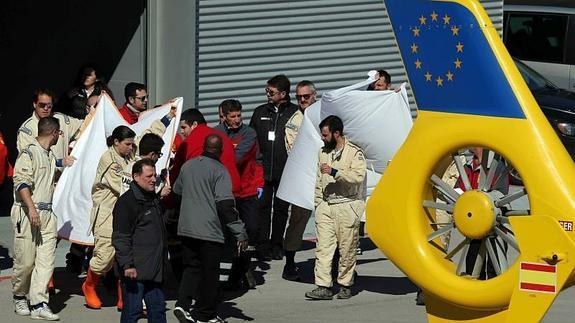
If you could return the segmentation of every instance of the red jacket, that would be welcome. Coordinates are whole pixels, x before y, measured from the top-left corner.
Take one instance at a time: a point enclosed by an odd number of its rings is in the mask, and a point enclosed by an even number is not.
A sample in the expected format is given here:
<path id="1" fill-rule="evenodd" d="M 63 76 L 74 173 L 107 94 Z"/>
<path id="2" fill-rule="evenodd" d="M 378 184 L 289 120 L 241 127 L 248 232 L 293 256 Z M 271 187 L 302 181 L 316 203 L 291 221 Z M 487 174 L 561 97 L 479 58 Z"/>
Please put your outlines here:
<path id="1" fill-rule="evenodd" d="M 170 183 L 175 183 L 176 180 L 181 168 L 185 162 L 202 154 L 203 150 L 203 145 L 206 137 L 212 134 L 220 135 L 223 141 L 223 152 L 220 158 L 220 160 L 229 172 L 232 183 L 233 193 L 236 198 L 240 191 L 240 176 L 238 172 L 233 145 L 226 135 L 220 131 L 209 127 L 205 124 L 199 124 L 180 145 L 174 158 L 172 167 L 170 171 Z"/>
<path id="2" fill-rule="evenodd" d="M 0 133 L 0 186 L 3 184 L 6 177 L 12 177 L 13 175 L 13 168 L 11 164 L 9 163 L 8 158 L 8 150 L 4 142 L 2 133 Z"/>
<path id="3" fill-rule="evenodd" d="M 131 125 L 136 123 L 138 121 L 139 115 L 139 114 L 134 112 L 128 107 L 127 102 L 119 109 L 120 113 L 126 122 L 127 122 Z"/>
<path id="4" fill-rule="evenodd" d="M 246 125 L 242 125 L 237 129 L 229 129 L 223 124 L 219 124 L 215 129 L 225 132 L 234 145 L 237 166 L 241 181 L 241 187 L 240 191 L 236 197 L 241 198 L 249 197 L 257 195 L 257 188 L 263 188 L 264 184 L 264 176 L 262 164 L 256 161 L 256 157 L 258 149 L 257 136 L 254 129 Z"/>

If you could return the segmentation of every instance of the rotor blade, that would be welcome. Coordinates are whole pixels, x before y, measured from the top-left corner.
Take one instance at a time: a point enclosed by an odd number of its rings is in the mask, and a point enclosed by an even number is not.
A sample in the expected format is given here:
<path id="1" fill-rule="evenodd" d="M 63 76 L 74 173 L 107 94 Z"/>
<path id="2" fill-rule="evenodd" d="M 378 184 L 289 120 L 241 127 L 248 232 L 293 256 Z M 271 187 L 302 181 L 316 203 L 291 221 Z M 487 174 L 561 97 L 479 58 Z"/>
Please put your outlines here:
<path id="1" fill-rule="evenodd" d="M 435 231 L 428 236 L 427 239 L 428 242 L 433 240 L 440 236 L 445 234 L 447 233 L 454 228 L 453 225 L 454 224 L 449 224 Z"/>
<path id="2" fill-rule="evenodd" d="M 445 256 L 446 259 L 450 259 L 460 250 L 467 244 L 472 240 L 468 238 L 467 238 L 460 243 L 450 252 Z"/>
<path id="3" fill-rule="evenodd" d="M 516 240 L 513 235 L 511 235 L 505 232 L 498 227 L 496 226 L 495 225 L 494 229 L 497 235 L 500 237 L 508 244 L 512 247 L 519 252 L 520 252 L 520 250 Z"/>
<path id="4" fill-rule="evenodd" d="M 504 246 L 502 244 L 499 239 L 496 238 L 492 240 L 495 242 L 495 243 L 497 255 L 497 259 L 499 263 L 501 271 L 503 272 L 507 270 L 508 268 L 508 264 L 507 257 Z"/>
<path id="5" fill-rule="evenodd" d="M 440 203 L 428 200 L 424 200 L 423 202 L 423 206 L 427 208 L 430 208 L 442 210 L 446 211 L 450 213 L 453 213 L 454 205 L 452 204 L 448 204 Z"/>
<path id="6" fill-rule="evenodd" d="M 452 157 L 456 166 L 465 189 L 465 191 L 471 190 L 472 188 L 471 184 L 462 162 L 459 155 L 455 153 Z"/>
<path id="7" fill-rule="evenodd" d="M 484 190 L 482 191 L 487 191 L 491 188 L 495 174 L 498 170 L 498 164 L 499 164 L 496 158 L 494 157 L 489 168 L 488 173 L 486 179 L 483 183 L 483 185 L 479 189 Z"/>
<path id="8" fill-rule="evenodd" d="M 505 215 L 508 216 L 517 216 L 526 215 L 530 215 L 530 210 L 511 210 L 513 211 L 509 211 L 505 212 Z"/>
<path id="9" fill-rule="evenodd" d="M 489 257 L 491 261 L 493 267 L 497 275 L 501 275 L 501 270 L 499 262 L 498 264 L 498 259 L 497 254 L 493 248 L 493 246 L 490 239 L 486 238 L 485 246 L 486 246 Z"/>
<path id="10" fill-rule="evenodd" d="M 436 189 L 437 189 L 447 198 L 455 202 L 459 196 L 459 194 L 452 188 L 444 182 L 437 175 L 433 174 L 431 177 L 431 181 L 435 184 Z"/>
<path id="11" fill-rule="evenodd" d="M 482 240 L 479 250 L 477 254 L 472 273 L 472 277 L 476 277 L 475 278 L 479 277 L 482 268 L 485 261 L 486 249 L 485 244 L 485 240 Z"/>
<path id="12" fill-rule="evenodd" d="M 462 252 L 457 268 L 456 274 L 460 276 L 463 274 L 466 274 L 467 269 L 466 266 L 466 260 L 469 249 L 469 244 L 466 244 Z"/>
<path id="13" fill-rule="evenodd" d="M 510 203 L 511 202 L 520 198 L 527 194 L 527 192 L 524 188 L 520 190 L 502 197 L 496 201 L 494 203 L 496 207 L 500 207 Z"/>

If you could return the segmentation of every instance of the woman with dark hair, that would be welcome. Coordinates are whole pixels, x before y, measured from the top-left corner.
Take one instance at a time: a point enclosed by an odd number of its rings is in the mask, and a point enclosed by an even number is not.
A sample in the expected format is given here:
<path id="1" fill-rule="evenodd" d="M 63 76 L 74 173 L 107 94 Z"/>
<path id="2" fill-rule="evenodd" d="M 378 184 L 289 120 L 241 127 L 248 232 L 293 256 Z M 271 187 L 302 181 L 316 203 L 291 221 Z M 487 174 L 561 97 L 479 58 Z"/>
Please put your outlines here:
<path id="1" fill-rule="evenodd" d="M 92 97 L 96 97 L 96 103 L 98 97 L 105 91 L 113 100 L 113 95 L 93 65 L 85 65 L 79 69 L 77 76 L 71 89 L 65 95 L 62 105 L 62 110 L 69 115 L 83 120 L 89 112 L 90 108 L 96 104 L 89 105 L 89 99 Z"/>
<path id="2" fill-rule="evenodd" d="M 91 214 L 91 223 L 95 244 L 86 279 L 82 287 L 86 299 L 86 303 L 89 308 L 99 309 L 103 305 L 94 290 L 101 276 L 105 274 L 112 268 L 114 256 L 114 249 L 111 243 L 112 229 L 112 210 L 121 192 L 123 170 L 134 157 L 136 133 L 128 127 L 122 125 L 115 128 L 112 133 L 107 139 L 108 150 L 102 156 L 98 164 L 96 177 L 92 190 L 93 207 Z M 121 289 L 118 283 L 118 298 L 117 307 L 121 309 L 122 305 Z"/>

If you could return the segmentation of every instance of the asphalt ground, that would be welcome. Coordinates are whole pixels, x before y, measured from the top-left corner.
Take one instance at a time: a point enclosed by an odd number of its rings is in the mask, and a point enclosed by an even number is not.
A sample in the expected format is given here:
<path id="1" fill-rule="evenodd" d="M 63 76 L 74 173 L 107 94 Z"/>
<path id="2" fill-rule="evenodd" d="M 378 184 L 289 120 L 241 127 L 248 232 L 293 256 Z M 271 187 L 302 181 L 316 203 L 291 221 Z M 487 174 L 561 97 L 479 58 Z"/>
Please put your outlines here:
<path id="1" fill-rule="evenodd" d="M 231 322 L 255 321 L 260 322 L 426 322 L 425 307 L 416 306 L 414 301 L 417 289 L 367 238 L 362 243 L 364 250 L 363 254 L 358 256 L 357 277 L 353 290 L 353 298 L 346 300 L 318 301 L 305 300 L 304 293 L 313 289 L 314 243 L 308 242 L 304 243 L 304 249 L 295 256 L 303 278 L 301 282 L 290 282 L 281 278 L 284 261 L 257 262 L 256 270 L 257 288 L 246 292 L 227 292 L 223 294 L 225 300 L 219 308 L 220 316 Z M 82 279 L 66 271 L 65 266 L 65 255 L 69 247 L 69 243 L 61 240 L 56 252 L 56 264 L 55 275 L 56 293 L 51 297 L 50 305 L 54 312 L 59 314 L 62 322 L 110 322 L 119 321 L 119 313 L 116 309 L 114 292 L 101 285 L 99 291 L 105 306 L 100 310 L 90 310 L 85 307 L 81 287 Z M 13 311 L 10 279 L 12 263 L 10 258 L 12 245 L 12 235 L 10 218 L 3 213 L 0 217 L 0 270 L 0 322 L 30 322 L 30 317 L 18 317 Z M 573 322 L 575 289 L 571 288 L 561 293 L 543 322 Z M 167 314 L 168 322 L 177 322 L 172 312 L 177 294 L 177 284 L 172 279 L 165 284 L 168 311 Z M 313 218 L 308 225 L 305 238 L 313 238 Z"/>

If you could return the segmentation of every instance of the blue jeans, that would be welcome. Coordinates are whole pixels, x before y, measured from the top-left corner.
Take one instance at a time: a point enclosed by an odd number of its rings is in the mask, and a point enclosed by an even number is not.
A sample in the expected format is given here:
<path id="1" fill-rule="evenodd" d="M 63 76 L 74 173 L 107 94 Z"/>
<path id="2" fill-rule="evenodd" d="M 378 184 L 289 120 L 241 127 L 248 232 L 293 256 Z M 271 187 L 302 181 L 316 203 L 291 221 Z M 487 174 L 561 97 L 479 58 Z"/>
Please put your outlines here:
<path id="1" fill-rule="evenodd" d="M 161 284 L 148 281 L 140 281 L 128 279 L 123 279 L 122 282 L 123 306 L 120 323 L 136 323 L 140 317 L 143 311 L 142 300 L 146 302 L 148 323 L 166 323 L 166 306 L 164 294 L 161 287 Z"/>

